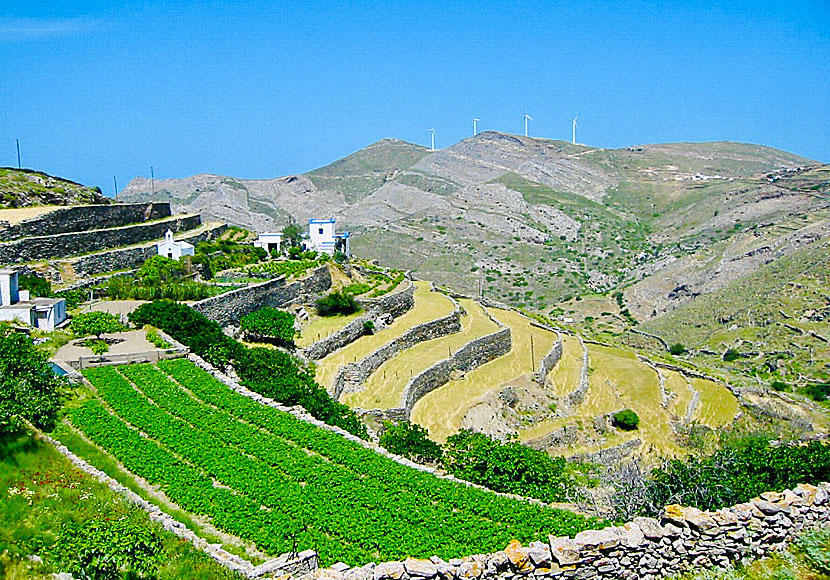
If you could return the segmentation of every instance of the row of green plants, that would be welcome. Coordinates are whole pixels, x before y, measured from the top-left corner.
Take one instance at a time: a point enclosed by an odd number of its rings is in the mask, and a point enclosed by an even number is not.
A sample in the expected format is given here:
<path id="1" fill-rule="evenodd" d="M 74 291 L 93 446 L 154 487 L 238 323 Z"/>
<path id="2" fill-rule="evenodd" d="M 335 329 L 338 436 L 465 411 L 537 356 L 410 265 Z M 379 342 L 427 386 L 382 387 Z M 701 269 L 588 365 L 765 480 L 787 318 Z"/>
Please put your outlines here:
<path id="1" fill-rule="evenodd" d="M 263 506 L 251 518 L 219 513 L 211 500 L 200 500 L 194 510 L 220 522 L 237 521 L 236 535 L 252 540 L 271 553 L 311 547 L 319 550 L 324 564 L 342 560 L 353 565 L 373 560 L 437 554 L 446 558 L 502 548 L 512 537 L 526 542 L 549 533 L 573 533 L 603 524 L 570 513 L 504 498 L 407 468 L 351 441 L 235 393 L 187 360 L 173 360 L 156 367 L 148 365 L 95 369 L 84 372 L 112 411 L 146 435 L 162 454 L 173 454 L 232 490 L 237 501 Z M 72 419 L 89 437 L 118 455 L 125 452 L 119 442 L 103 432 L 120 422 L 115 431 L 123 435 L 124 421 L 112 415 L 94 419 L 107 424 L 102 430 L 83 415 Z M 181 495 L 170 474 L 160 474 L 155 468 L 155 454 L 145 457 L 149 465 L 134 464 L 130 469 L 152 482 Z M 189 397 L 179 385 L 187 386 Z M 177 501 L 189 510 L 191 505 Z"/>
<path id="2" fill-rule="evenodd" d="M 559 502 L 571 500 L 581 487 L 594 483 L 589 479 L 594 467 L 588 464 L 570 463 L 561 457 L 553 457 L 542 451 L 532 449 L 515 441 L 502 442 L 483 434 L 464 429 L 449 437 L 443 446 L 429 439 L 426 430 L 419 425 L 404 421 L 395 424 L 386 422 L 379 443 L 390 451 L 418 462 L 439 465 L 457 477 L 505 493 L 510 493 L 534 498 L 548 502 Z"/>
<path id="3" fill-rule="evenodd" d="M 303 276 L 310 269 L 315 268 L 326 263 L 330 260 L 329 256 L 325 254 L 314 255 L 317 257 L 302 257 L 296 260 L 270 261 L 252 265 L 245 268 L 246 272 L 254 274 L 266 274 L 273 277 L 286 276 L 284 277 L 291 278 Z"/>
<path id="4" fill-rule="evenodd" d="M 224 334 L 220 325 L 183 304 L 167 301 L 155 301 L 140 306 L 128 315 L 131 323 L 137 326 L 151 325 L 161 329 L 175 340 L 191 348 L 193 352 L 223 371 L 232 366 L 244 385 L 252 390 L 288 405 L 300 405 L 316 418 L 327 423 L 338 426 L 362 438 L 367 438 L 366 427 L 349 407 L 332 399 L 325 390 L 314 381 L 314 373 L 309 366 L 290 354 L 281 350 L 263 347 L 248 347 Z"/>
<path id="5" fill-rule="evenodd" d="M 240 320 L 240 328 L 245 334 L 246 340 L 257 342 L 268 341 L 283 347 L 294 348 L 294 339 L 298 335 L 298 331 L 295 327 L 295 315 L 272 307 L 266 307 L 243 316 Z"/>

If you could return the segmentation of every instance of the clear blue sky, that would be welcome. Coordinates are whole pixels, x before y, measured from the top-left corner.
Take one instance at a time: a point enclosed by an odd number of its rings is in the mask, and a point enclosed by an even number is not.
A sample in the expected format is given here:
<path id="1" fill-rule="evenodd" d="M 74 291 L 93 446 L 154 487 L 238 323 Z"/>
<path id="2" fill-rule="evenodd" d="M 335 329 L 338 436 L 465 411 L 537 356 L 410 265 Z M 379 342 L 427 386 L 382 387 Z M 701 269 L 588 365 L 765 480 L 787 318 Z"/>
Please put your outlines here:
<path id="1" fill-rule="evenodd" d="M 429 128 L 436 128 L 436 146 L 447 146 L 471 134 L 473 117 L 482 118 L 478 128 L 521 133 L 524 112 L 532 115 L 531 136 L 570 139 L 571 119 L 579 110 L 578 140 L 590 145 L 614 147 L 653 142 L 733 140 L 764 144 L 830 162 L 830 4 L 829 0 L 766 2 L 589 2 L 390 2 L 245 2 L 122 2 L 62 0 L 35 2 L 24 0 L 0 5 L 0 165 L 16 166 L 15 138 L 20 139 L 24 165 L 102 188 L 111 195 L 114 174 L 121 189 L 134 175 L 148 175 L 151 164 L 158 179 L 207 172 L 250 178 L 266 178 L 312 170 L 386 136 L 429 145 Z"/>

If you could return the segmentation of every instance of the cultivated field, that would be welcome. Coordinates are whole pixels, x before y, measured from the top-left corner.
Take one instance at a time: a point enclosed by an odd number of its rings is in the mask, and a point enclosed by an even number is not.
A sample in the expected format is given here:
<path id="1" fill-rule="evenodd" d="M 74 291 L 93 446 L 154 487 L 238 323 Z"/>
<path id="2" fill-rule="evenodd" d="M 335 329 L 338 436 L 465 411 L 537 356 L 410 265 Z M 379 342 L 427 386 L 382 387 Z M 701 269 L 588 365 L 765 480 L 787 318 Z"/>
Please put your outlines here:
<path id="1" fill-rule="evenodd" d="M 187 360 L 181 359 L 162 363 L 90 369 L 84 372 L 101 398 L 89 398 L 70 412 L 70 420 L 85 436 L 184 510 L 203 518 L 225 532 L 254 543 L 258 549 L 272 555 L 311 548 L 318 550 L 323 566 L 340 560 L 355 566 L 366 562 L 436 555 L 446 559 L 501 549 L 514 537 L 525 543 L 552 534 L 572 534 L 597 524 L 572 513 L 510 499 L 408 468 L 335 434 L 236 393 Z"/>
<path id="2" fill-rule="evenodd" d="M 485 364 L 462 377 L 451 381 L 426 395 L 414 406 L 411 420 L 427 428 L 432 439 L 443 441 L 450 435 L 457 431 L 467 411 L 478 402 L 489 392 L 513 381 L 527 381 L 543 356 L 549 352 L 557 338 L 555 333 L 532 325 L 529 319 L 514 311 L 495 309 L 487 309 L 497 320 L 512 329 L 512 348 L 509 353 Z"/>
<path id="3" fill-rule="evenodd" d="M 317 362 L 316 381 L 327 389 L 331 389 L 339 369 L 343 365 L 361 360 L 379 348 L 399 337 L 416 325 L 448 315 L 453 311 L 454 307 L 451 299 L 440 293 L 431 291 L 429 282 L 415 282 L 416 286 L 414 307 L 404 314 L 396 319 L 388 326 L 371 335 L 367 335 L 340 349 Z"/>
<path id="4" fill-rule="evenodd" d="M 421 343 L 400 353 L 380 366 L 367 380 L 365 390 L 344 395 L 342 401 L 352 407 L 368 409 L 376 408 L 385 409 L 398 406 L 406 384 L 409 380 L 437 362 L 445 359 L 471 341 L 497 331 L 499 327 L 487 316 L 483 308 L 475 300 L 461 299 L 459 301 L 468 314 L 461 319 L 462 328 L 460 332 Z"/>

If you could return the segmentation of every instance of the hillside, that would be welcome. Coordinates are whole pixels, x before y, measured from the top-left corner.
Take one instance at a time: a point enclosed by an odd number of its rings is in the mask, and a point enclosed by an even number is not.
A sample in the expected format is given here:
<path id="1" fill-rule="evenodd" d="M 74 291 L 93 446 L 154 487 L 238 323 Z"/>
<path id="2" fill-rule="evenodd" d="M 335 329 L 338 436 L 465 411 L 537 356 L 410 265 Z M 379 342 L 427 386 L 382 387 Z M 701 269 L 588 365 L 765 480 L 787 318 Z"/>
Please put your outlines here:
<path id="1" fill-rule="evenodd" d="M 103 196 L 99 188 L 89 188 L 74 182 L 61 178 L 51 176 L 42 172 L 24 169 L 7 168 L 0 168 L 0 208 L 23 208 L 35 206 L 54 205 L 61 206 L 83 204 L 104 204 L 111 203 L 111 199 Z"/>
<path id="2" fill-rule="evenodd" d="M 648 145 L 618 149 L 604 149 L 486 131 L 438 152 L 397 140 L 382 140 L 326 167 L 304 174 L 268 180 L 244 180 L 205 174 L 182 179 L 156 181 L 156 199 L 170 201 L 177 211 L 189 211 L 262 231 L 286 224 L 289 215 L 300 221 L 323 215 L 336 217 L 340 228 L 353 231 L 353 248 L 359 254 L 397 267 L 410 268 L 421 276 L 464 291 L 484 294 L 515 306 L 545 312 L 566 297 L 593 291 L 605 291 L 655 276 L 679 259 L 751 229 L 763 231 L 773 243 L 785 233 L 767 226 L 801 219 L 827 207 L 827 170 L 811 160 L 766 147 L 731 142 Z M 119 195 L 120 201 L 147 200 L 151 197 L 149 180 L 137 177 Z M 632 312 L 640 318 L 648 318 L 655 291 L 628 295 Z M 782 243 L 781 254 L 787 254 L 793 244 Z"/>

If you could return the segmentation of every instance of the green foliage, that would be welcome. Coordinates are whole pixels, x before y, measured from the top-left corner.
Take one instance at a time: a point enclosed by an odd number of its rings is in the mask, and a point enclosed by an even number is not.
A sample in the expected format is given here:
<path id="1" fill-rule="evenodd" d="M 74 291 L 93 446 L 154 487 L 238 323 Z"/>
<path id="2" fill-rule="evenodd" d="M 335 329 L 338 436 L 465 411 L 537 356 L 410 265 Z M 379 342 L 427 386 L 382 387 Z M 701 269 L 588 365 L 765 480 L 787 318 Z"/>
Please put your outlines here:
<path id="1" fill-rule="evenodd" d="M 795 546 L 808 562 L 811 568 L 825 575 L 830 575 L 830 527 L 825 526 L 802 532 L 795 540 Z"/>
<path id="2" fill-rule="evenodd" d="M 155 284 L 145 285 L 140 280 L 130 277 L 118 276 L 110 279 L 102 288 L 108 298 L 115 300 L 168 300 L 183 301 L 200 300 L 226 292 L 233 288 L 196 282 L 191 280 L 172 280 Z"/>
<path id="3" fill-rule="evenodd" d="M 317 253 L 313 251 L 309 250 L 304 250 L 299 246 L 293 246 L 289 248 L 287 254 L 289 259 L 294 261 L 303 260 L 313 260 L 317 257 Z"/>
<path id="4" fill-rule="evenodd" d="M 63 526 L 54 547 L 53 556 L 58 560 L 67 564 L 65 569 L 76 577 L 92 580 L 120 580 L 125 577 L 130 578 L 153 578 L 157 574 L 159 566 L 163 561 L 163 549 L 161 539 L 148 526 L 135 524 L 129 521 L 87 521 L 78 523 L 67 521 Z"/>
<path id="5" fill-rule="evenodd" d="M 29 337 L 22 333 L 16 332 L 0 324 L 0 437 L 21 428 L 23 419 L 43 428 L 51 428 L 60 405 L 59 398 L 59 391 L 65 384 L 64 380 L 56 376 L 49 367 L 47 355 L 36 349 Z"/>
<path id="6" fill-rule="evenodd" d="M 741 354 L 735 349 L 729 348 L 724 353 L 722 358 L 724 362 L 732 362 L 740 358 L 741 358 Z"/>
<path id="7" fill-rule="evenodd" d="M 461 478 L 501 492 L 520 494 L 549 502 L 564 501 L 568 492 L 574 488 L 575 479 L 565 459 L 560 457 L 553 458 L 544 452 L 532 449 L 517 442 L 502 443 L 483 434 L 464 429 L 448 438 L 444 448 L 444 464 L 447 471 Z"/>
<path id="8" fill-rule="evenodd" d="M 126 329 L 116 315 L 106 312 L 101 312 L 95 311 L 78 314 L 71 320 L 69 328 L 77 337 L 94 336 L 100 340 L 102 334 L 120 332 Z"/>
<path id="9" fill-rule="evenodd" d="M 338 250 L 334 252 L 333 258 L 335 262 L 339 264 L 343 264 L 347 262 L 348 262 L 349 258 L 347 254 Z"/>
<path id="10" fill-rule="evenodd" d="M 315 304 L 317 314 L 321 316 L 349 315 L 358 311 L 359 307 L 354 298 L 351 294 L 338 291 L 333 291 L 327 295 L 318 299 Z"/>
<path id="11" fill-rule="evenodd" d="M 158 333 L 158 329 L 150 325 L 145 325 L 144 327 L 146 339 L 158 349 L 168 349 L 172 348 L 172 345 L 163 339 Z"/>
<path id="12" fill-rule="evenodd" d="M 438 462 L 442 459 L 443 451 L 439 444 L 429 439 L 426 429 L 419 425 L 405 421 L 395 424 L 388 422 L 384 422 L 384 431 L 379 440 L 381 446 L 393 453 L 421 463 L 431 463 Z"/>
<path id="13" fill-rule="evenodd" d="M 201 265 L 203 277 L 209 280 L 217 272 L 228 269 L 237 268 L 261 262 L 269 257 L 264 249 L 255 247 L 249 244 L 243 244 L 231 239 L 221 238 L 217 240 L 200 242 L 196 246 L 192 263 Z"/>
<path id="14" fill-rule="evenodd" d="M 53 296 L 51 285 L 49 281 L 42 277 L 35 275 L 19 275 L 19 288 L 22 290 L 28 290 L 32 297 L 49 297 Z"/>
<path id="15" fill-rule="evenodd" d="M 300 247 L 302 243 L 303 229 L 297 224 L 291 221 L 283 230 L 283 243 L 289 247 L 289 248 Z"/>
<path id="16" fill-rule="evenodd" d="M 364 283 L 352 283 L 342 288 L 341 292 L 345 294 L 350 294 L 356 296 L 363 294 L 373 289 L 374 286 Z"/>
<path id="17" fill-rule="evenodd" d="M 816 402 L 822 402 L 828 400 L 830 397 L 830 382 L 823 382 L 819 383 L 812 383 L 807 385 L 804 389 L 805 394 Z"/>
<path id="18" fill-rule="evenodd" d="M 99 339 L 88 339 L 82 344 L 91 349 L 94 354 L 99 356 L 104 354 L 109 351 L 109 346 L 107 342 L 103 340 Z"/>
<path id="19" fill-rule="evenodd" d="M 293 344 L 293 340 L 297 333 L 295 326 L 295 316 L 287 312 L 275 308 L 267 307 L 248 314 L 240 318 L 240 326 L 243 331 L 255 337 L 267 337 L 275 339 L 281 343 L 286 344 Z"/>
<path id="20" fill-rule="evenodd" d="M 789 386 L 786 382 L 775 380 L 770 385 L 771 388 L 777 391 L 782 392 L 789 390 Z"/>
<path id="21" fill-rule="evenodd" d="M 157 255 L 147 259 L 138 271 L 138 279 L 145 285 L 158 285 L 164 282 L 175 279 L 180 279 L 188 273 L 188 264 L 184 261 L 180 261 Z"/>
<path id="22" fill-rule="evenodd" d="M 677 356 L 685 354 L 687 350 L 685 346 L 679 343 L 675 343 L 670 346 L 669 350 L 670 354 Z"/>
<path id="23" fill-rule="evenodd" d="M 77 289 L 65 290 L 54 293 L 53 297 L 64 298 L 66 302 L 66 306 L 69 311 L 76 308 L 85 302 L 89 299 L 89 289 L 79 288 Z"/>
<path id="24" fill-rule="evenodd" d="M 639 417 L 636 412 L 630 409 L 626 409 L 613 414 L 612 419 L 614 426 L 626 431 L 634 430 L 638 428 L 640 421 Z"/>
<path id="25" fill-rule="evenodd" d="M 365 320 L 363 323 L 363 330 L 364 334 L 369 335 L 373 334 L 375 326 L 374 321 L 370 320 Z"/>
<path id="26" fill-rule="evenodd" d="M 830 447 L 814 440 L 805 445 L 771 445 L 768 438 L 760 436 L 741 436 L 732 441 L 725 441 L 722 448 L 707 457 L 667 460 L 663 466 L 653 471 L 647 484 L 647 493 L 651 506 L 652 515 L 664 505 L 678 503 L 706 510 L 713 510 L 747 501 L 767 491 L 780 491 L 802 483 L 816 484 L 827 480 L 830 475 Z"/>
<path id="27" fill-rule="evenodd" d="M 271 261 L 246 267 L 247 272 L 254 274 L 267 274 L 275 277 L 282 276 L 289 278 L 302 276 L 310 269 L 320 266 L 328 261 L 328 256 L 324 254 L 314 259 L 287 260 Z"/>

